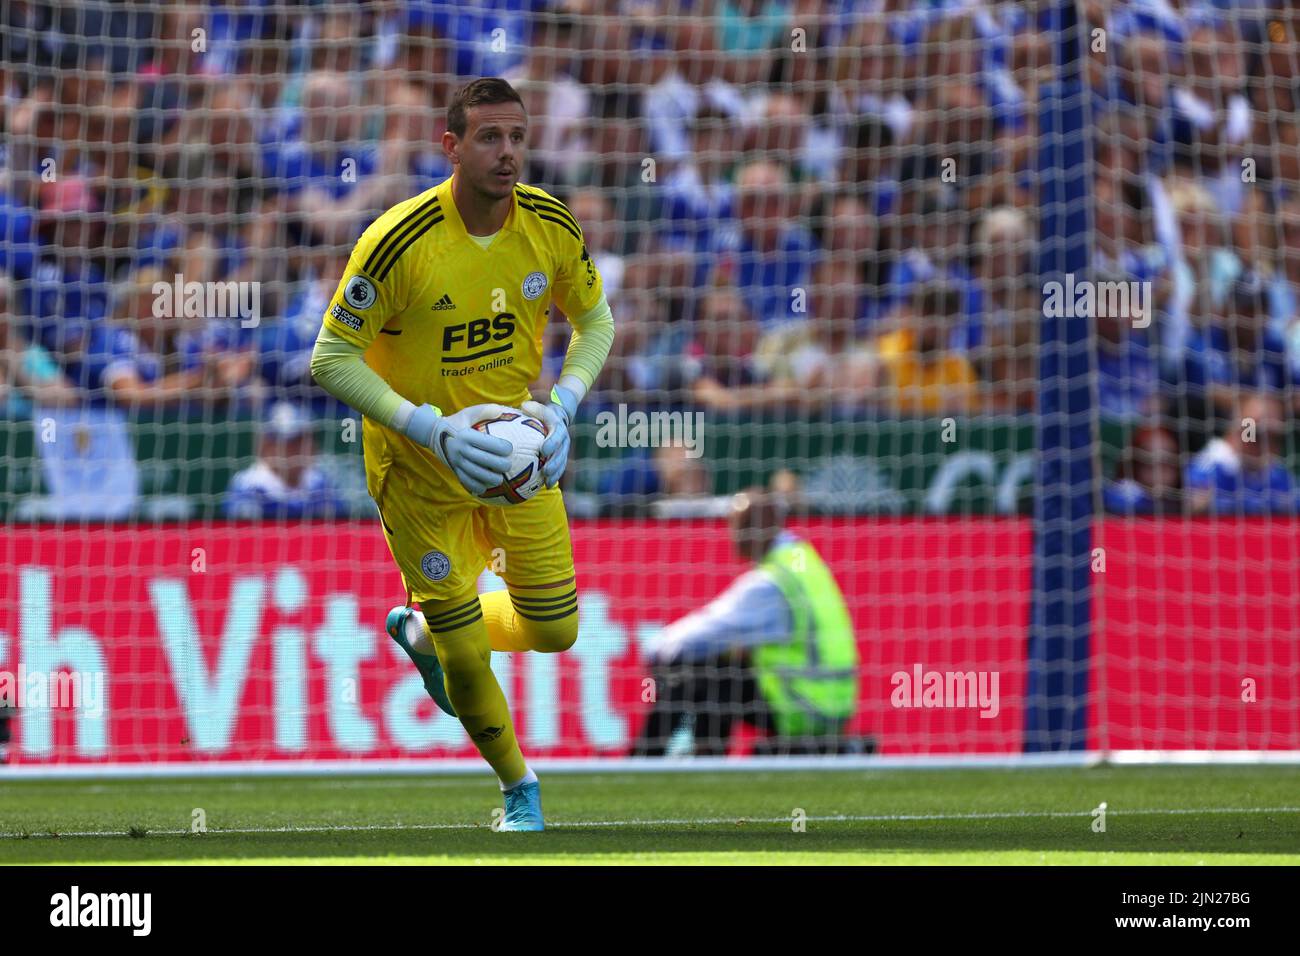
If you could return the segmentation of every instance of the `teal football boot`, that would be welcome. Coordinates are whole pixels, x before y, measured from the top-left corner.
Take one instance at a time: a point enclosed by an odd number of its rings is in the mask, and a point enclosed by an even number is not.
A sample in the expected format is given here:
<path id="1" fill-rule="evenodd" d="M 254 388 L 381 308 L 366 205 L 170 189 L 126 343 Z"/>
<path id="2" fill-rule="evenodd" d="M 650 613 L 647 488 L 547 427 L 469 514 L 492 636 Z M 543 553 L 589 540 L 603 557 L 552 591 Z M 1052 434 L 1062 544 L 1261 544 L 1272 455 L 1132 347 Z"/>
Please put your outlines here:
<path id="1" fill-rule="evenodd" d="M 418 669 L 427 692 L 441 710 L 453 717 L 458 717 L 446 692 L 442 667 L 436 654 L 423 654 L 414 650 L 406 635 L 406 625 L 418 612 L 411 608 L 403 606 L 395 607 L 388 613 L 385 626 L 387 633 L 406 653 Z M 419 623 L 423 626 L 422 617 Z"/>
<path id="2" fill-rule="evenodd" d="M 504 832 L 544 831 L 545 827 L 542 813 L 539 782 L 524 783 L 504 792 L 505 816 L 498 830 Z"/>

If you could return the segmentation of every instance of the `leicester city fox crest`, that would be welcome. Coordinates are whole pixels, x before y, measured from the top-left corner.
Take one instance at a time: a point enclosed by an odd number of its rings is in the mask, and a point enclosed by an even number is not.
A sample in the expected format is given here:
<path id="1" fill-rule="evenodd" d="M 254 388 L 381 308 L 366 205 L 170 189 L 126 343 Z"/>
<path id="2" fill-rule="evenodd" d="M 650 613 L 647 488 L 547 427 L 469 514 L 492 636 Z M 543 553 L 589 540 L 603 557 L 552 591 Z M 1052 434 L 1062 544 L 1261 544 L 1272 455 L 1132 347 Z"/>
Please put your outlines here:
<path id="1" fill-rule="evenodd" d="M 526 300 L 533 301 L 540 297 L 547 288 L 548 280 L 544 272 L 533 271 L 522 282 L 522 294 Z"/>
<path id="2" fill-rule="evenodd" d="M 445 554 L 437 550 L 431 550 L 424 555 L 421 560 L 421 571 L 427 579 L 434 582 L 441 581 L 447 577 L 451 568 L 450 560 Z"/>

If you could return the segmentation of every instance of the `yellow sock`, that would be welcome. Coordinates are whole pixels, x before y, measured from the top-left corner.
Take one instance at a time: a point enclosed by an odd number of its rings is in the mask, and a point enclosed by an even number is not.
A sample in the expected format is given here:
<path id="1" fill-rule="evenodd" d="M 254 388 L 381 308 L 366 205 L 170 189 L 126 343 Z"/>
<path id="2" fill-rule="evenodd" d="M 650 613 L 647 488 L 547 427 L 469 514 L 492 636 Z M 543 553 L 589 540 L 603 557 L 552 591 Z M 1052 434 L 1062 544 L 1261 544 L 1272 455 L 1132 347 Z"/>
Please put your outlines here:
<path id="1" fill-rule="evenodd" d="M 576 586 L 571 583 L 552 589 L 521 589 L 517 591 L 493 591 L 479 596 L 491 648 L 498 651 L 533 651 L 554 653 L 566 650 L 576 641 L 578 623 Z"/>
<path id="2" fill-rule="evenodd" d="M 422 603 L 422 609 L 445 676 L 445 688 L 462 724 L 480 753 L 503 782 L 514 782 L 526 776 L 527 768 L 519 747 L 504 695 L 490 667 L 491 648 L 481 609 L 475 608 L 465 609 L 466 597 L 456 600 Z"/>

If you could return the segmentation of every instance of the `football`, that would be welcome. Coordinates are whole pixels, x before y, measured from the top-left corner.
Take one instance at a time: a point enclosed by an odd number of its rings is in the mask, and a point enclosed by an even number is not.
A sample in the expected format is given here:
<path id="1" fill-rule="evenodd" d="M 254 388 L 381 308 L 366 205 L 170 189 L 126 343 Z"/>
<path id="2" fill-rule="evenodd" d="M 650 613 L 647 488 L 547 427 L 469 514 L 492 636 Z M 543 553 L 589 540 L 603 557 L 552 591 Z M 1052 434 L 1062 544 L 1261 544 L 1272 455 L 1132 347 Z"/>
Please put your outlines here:
<path id="1" fill-rule="evenodd" d="M 511 442 L 513 449 L 510 468 L 500 484 L 488 489 L 479 498 L 487 503 L 500 506 L 522 503 L 537 494 L 544 486 L 540 449 L 548 431 L 544 423 L 519 411 L 512 411 L 474 423 L 475 429 Z"/>

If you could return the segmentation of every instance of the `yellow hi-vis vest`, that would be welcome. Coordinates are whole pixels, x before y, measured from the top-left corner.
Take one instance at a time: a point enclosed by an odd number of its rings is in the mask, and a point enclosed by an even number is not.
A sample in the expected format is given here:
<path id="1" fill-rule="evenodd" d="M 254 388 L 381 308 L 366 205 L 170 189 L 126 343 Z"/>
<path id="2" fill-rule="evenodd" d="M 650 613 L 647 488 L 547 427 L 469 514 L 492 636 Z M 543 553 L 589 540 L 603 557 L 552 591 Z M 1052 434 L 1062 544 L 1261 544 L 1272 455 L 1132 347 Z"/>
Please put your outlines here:
<path id="1" fill-rule="evenodd" d="M 856 709 L 859 660 L 849 612 L 834 576 L 809 542 L 795 541 L 774 547 L 759 565 L 773 578 L 790 606 L 793 628 L 788 642 L 759 646 L 751 656 L 757 683 L 774 717 L 777 733 L 783 736 L 808 736 L 837 732 Z"/>

